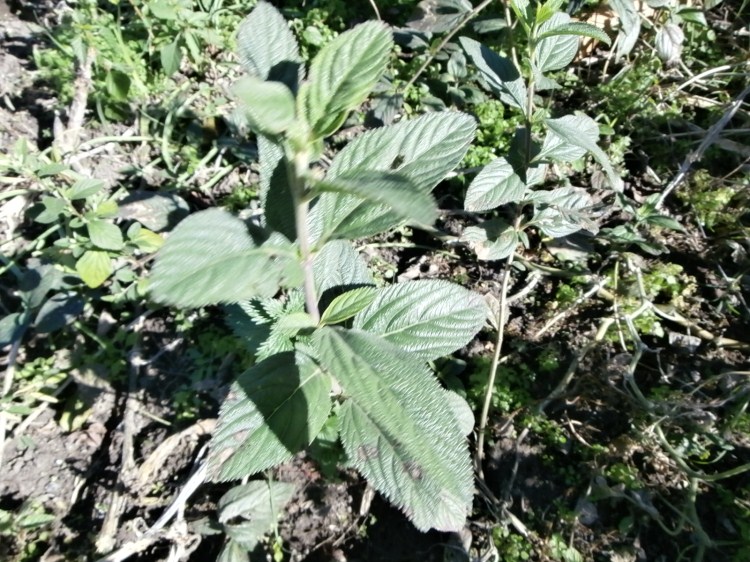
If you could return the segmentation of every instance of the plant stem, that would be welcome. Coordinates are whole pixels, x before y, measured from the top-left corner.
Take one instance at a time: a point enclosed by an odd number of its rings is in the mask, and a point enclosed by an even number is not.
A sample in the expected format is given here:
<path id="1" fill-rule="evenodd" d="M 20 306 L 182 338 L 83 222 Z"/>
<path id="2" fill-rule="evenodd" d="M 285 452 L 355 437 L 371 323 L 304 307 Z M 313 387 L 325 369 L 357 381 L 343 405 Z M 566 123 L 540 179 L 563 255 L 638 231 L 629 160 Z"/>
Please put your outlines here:
<path id="1" fill-rule="evenodd" d="M 448 32 L 435 49 L 431 49 L 427 58 L 407 83 L 397 90 L 402 93 L 411 87 L 432 62 L 437 55 L 447 44 L 469 21 L 475 17 L 493 1 L 491 0 L 485 0 L 469 12 L 460 20 L 452 30 Z"/>
<path id="2" fill-rule="evenodd" d="M 305 150 L 294 153 L 294 164 L 288 179 L 292 184 L 292 191 L 294 199 L 295 213 L 295 226 L 301 255 L 304 278 L 304 295 L 307 312 L 316 324 L 320 321 L 320 315 L 314 280 L 312 257 L 310 247 L 309 234 L 307 222 L 309 207 L 309 203 L 306 197 L 306 178 L 309 168 L 309 155 Z"/>
<path id="3" fill-rule="evenodd" d="M 507 322 L 507 301 L 511 270 L 514 259 L 516 253 L 511 253 L 507 259 L 501 282 L 500 303 L 499 315 L 497 321 L 497 336 L 482 410 L 479 422 L 477 444 L 475 456 L 475 471 L 483 478 L 482 463 L 484 456 L 484 439 L 498 367 L 501 360 L 505 326 Z M 522 217 L 519 213 L 514 222 L 514 228 L 518 229 Z"/>

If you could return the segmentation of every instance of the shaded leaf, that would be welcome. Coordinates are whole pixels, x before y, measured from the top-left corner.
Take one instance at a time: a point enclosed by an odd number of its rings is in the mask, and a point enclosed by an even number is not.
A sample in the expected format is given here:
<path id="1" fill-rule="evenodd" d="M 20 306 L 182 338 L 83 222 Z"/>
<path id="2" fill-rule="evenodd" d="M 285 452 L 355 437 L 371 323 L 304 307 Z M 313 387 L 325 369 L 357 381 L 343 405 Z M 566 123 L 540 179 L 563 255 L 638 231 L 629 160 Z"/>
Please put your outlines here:
<path id="1" fill-rule="evenodd" d="M 250 368 L 237 378 L 222 406 L 217 427 L 211 442 L 210 468 L 213 481 L 239 479 L 285 462 L 314 439 L 326 420 L 330 409 L 330 379 L 310 360 L 291 352 L 286 352 L 273 355 Z"/>
<path id="2" fill-rule="evenodd" d="M 21 312 L 15 312 L 7 315 L 0 319 L 0 349 L 10 344 L 22 336 L 24 330 L 23 326 L 25 314 Z"/>
<path id="3" fill-rule="evenodd" d="M 163 231 L 175 225 L 189 213 L 189 207 L 185 200 L 175 193 L 162 193 L 136 190 L 131 192 L 118 203 L 118 216 L 123 219 L 138 221 L 147 228 L 155 232 Z"/>
<path id="4" fill-rule="evenodd" d="M 356 330 L 348 331 L 325 327 L 317 331 L 314 339 L 321 365 L 339 381 L 349 398 L 342 406 L 339 414 L 342 442 L 350 461 L 378 491 L 404 511 L 418 529 L 424 531 L 432 528 L 444 531 L 455 531 L 463 528 L 472 501 L 473 478 L 466 440 L 461 433 L 447 394 L 421 361 L 374 335 Z"/>
<path id="5" fill-rule="evenodd" d="M 460 43 L 479 71 L 482 77 L 488 84 L 500 97 L 502 101 L 525 112 L 527 100 L 527 91 L 525 83 L 518 70 L 509 59 L 502 57 L 484 45 L 472 39 L 465 37 L 460 37 Z"/>
<path id="6" fill-rule="evenodd" d="M 283 285 L 297 285 L 301 279 L 301 271 L 291 247 L 283 247 L 270 240 L 259 247 L 250 236 L 244 223 L 224 210 L 210 209 L 192 215 L 181 222 L 174 230 L 158 253 L 151 277 L 150 293 L 155 301 L 182 307 L 197 307 L 212 304 L 237 302 L 257 296 L 271 296 Z"/>
<path id="7" fill-rule="evenodd" d="M 160 60 L 166 76 L 172 76 L 180 67 L 182 55 L 179 44 L 179 39 L 174 41 L 163 46 L 160 50 Z"/>
<path id="8" fill-rule="evenodd" d="M 73 322 L 83 311 L 84 307 L 84 302 L 82 298 L 74 293 L 59 293 L 54 295 L 44 303 L 37 314 L 34 322 L 34 326 L 37 333 L 50 333 L 58 330 Z"/>
<path id="9" fill-rule="evenodd" d="M 255 132 L 265 135 L 277 135 L 287 130 L 295 122 L 295 99 L 289 88 L 284 83 L 263 80 L 251 75 L 240 78 L 232 87 L 233 94 L 237 97 L 246 113 L 248 121 Z"/>

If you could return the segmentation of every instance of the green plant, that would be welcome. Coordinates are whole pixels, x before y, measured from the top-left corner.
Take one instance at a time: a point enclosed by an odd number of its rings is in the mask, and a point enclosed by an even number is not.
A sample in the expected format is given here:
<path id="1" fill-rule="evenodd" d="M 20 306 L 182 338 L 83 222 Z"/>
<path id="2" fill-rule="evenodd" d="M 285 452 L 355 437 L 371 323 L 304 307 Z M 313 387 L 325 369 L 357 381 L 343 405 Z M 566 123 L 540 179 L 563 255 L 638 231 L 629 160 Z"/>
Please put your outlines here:
<path id="1" fill-rule="evenodd" d="M 429 191 L 462 159 L 475 132 L 472 118 L 459 113 L 432 114 L 363 134 L 336 155 L 326 173 L 318 164 L 326 137 L 336 132 L 350 113 L 365 100 L 386 69 L 392 48 L 391 33 L 385 25 L 370 21 L 340 35 L 318 51 L 305 76 L 296 41 L 283 18 L 271 5 L 261 1 L 240 27 L 239 58 L 248 73 L 233 87 L 242 113 L 258 138 L 264 222 L 249 224 L 218 208 L 197 213 L 180 222 L 158 254 L 151 278 L 150 294 L 158 302 L 184 307 L 239 303 L 232 310 L 234 330 L 259 351 L 262 359 L 238 377 L 222 407 L 211 449 L 208 472 L 213 480 L 240 479 L 284 462 L 316 439 L 336 401 L 339 433 L 348 460 L 382 493 L 405 512 L 419 529 L 455 530 L 462 528 L 472 501 L 472 474 L 465 435 L 466 403 L 458 395 L 442 389 L 426 364 L 465 345 L 483 325 L 487 312 L 481 297 L 445 281 L 413 281 L 377 289 L 365 264 L 348 240 L 377 234 L 407 223 L 430 225 L 436 217 L 436 205 Z"/>

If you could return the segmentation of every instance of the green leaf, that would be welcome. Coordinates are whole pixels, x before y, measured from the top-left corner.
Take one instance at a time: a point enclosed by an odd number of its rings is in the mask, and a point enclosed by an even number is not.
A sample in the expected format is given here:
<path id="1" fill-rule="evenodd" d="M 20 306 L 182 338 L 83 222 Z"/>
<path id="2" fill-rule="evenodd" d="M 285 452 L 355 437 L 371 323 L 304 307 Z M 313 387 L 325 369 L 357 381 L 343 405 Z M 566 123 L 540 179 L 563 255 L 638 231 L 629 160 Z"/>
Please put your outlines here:
<path id="1" fill-rule="evenodd" d="M 372 302 L 377 293 L 375 287 L 361 287 L 345 292 L 344 294 L 337 296 L 325 310 L 320 321 L 321 325 L 327 325 L 340 323 L 354 316 Z"/>
<path id="2" fill-rule="evenodd" d="M 535 49 L 536 61 L 536 70 L 541 73 L 566 67 L 575 57 L 579 48 L 579 38 L 571 34 L 555 34 L 556 30 L 563 29 L 570 24 L 570 16 L 564 13 L 558 12 L 538 28 L 538 42 Z"/>
<path id="3" fill-rule="evenodd" d="M 551 18 L 554 14 L 558 12 L 565 0 L 548 0 L 542 4 L 537 5 L 537 9 L 535 21 L 537 25 L 540 25 Z"/>
<path id="4" fill-rule="evenodd" d="M 135 222 L 128 230 L 127 235 L 130 242 L 136 245 L 141 252 L 147 253 L 151 253 L 155 252 L 163 246 L 164 242 L 164 238 L 160 235 L 152 231 L 141 226 L 140 223 Z"/>
<path id="5" fill-rule="evenodd" d="M 261 191 L 260 198 L 263 209 L 266 226 L 286 236 L 290 241 L 297 238 L 296 232 L 294 200 L 287 174 L 287 162 L 282 146 L 262 135 L 257 138 L 258 145 L 260 180 Z"/>
<path id="6" fill-rule="evenodd" d="M 527 91 L 525 83 L 518 70 L 510 60 L 501 56 L 482 44 L 472 39 L 465 37 L 459 37 L 460 43 L 479 71 L 481 76 L 485 80 L 492 90 L 496 92 L 502 101 L 525 112 L 527 101 Z"/>
<path id="7" fill-rule="evenodd" d="M 618 33 L 617 46 L 616 54 L 618 59 L 630 53 L 634 47 L 640 34 L 641 21 L 639 13 L 634 0 L 610 0 L 610 5 L 617 15 L 620 21 L 620 29 Z"/>
<path id="8" fill-rule="evenodd" d="M 114 100 L 123 102 L 128 100 L 131 84 L 131 79 L 129 75 L 121 71 L 113 69 L 107 72 L 105 80 L 105 83 L 108 93 Z"/>
<path id="9" fill-rule="evenodd" d="M 594 120 L 584 114 L 579 113 L 555 119 L 546 119 L 545 122 L 548 128 L 564 141 L 569 144 L 586 149 L 599 163 L 607 174 L 613 189 L 617 191 L 622 191 L 622 182 L 612 166 L 607 156 L 596 143 L 598 136 L 598 126 Z M 594 137 L 593 133 L 594 129 L 597 133 Z"/>
<path id="10" fill-rule="evenodd" d="M 414 119 L 368 132 L 354 139 L 334 158 L 326 179 L 330 181 L 360 169 L 383 171 L 400 174 L 409 179 L 419 191 L 427 193 L 435 187 L 463 158 L 474 135 L 476 125 L 474 119 L 463 113 L 444 112 L 427 114 Z M 343 237 L 351 215 L 361 215 L 364 201 L 357 197 L 329 193 L 321 196 L 310 213 L 310 231 L 313 238 Z M 397 223 L 396 217 L 385 208 L 374 209 L 370 206 L 369 222 L 378 224 L 378 229 Z"/>
<path id="11" fill-rule="evenodd" d="M 117 215 L 123 219 L 137 221 L 150 230 L 157 232 L 165 230 L 175 225 L 182 219 L 189 214 L 189 207 L 185 200 L 174 193 L 161 193 L 135 190 L 131 192 L 117 203 Z"/>
<path id="12" fill-rule="evenodd" d="M 552 38 L 558 36 L 568 35 L 592 38 L 611 46 L 611 41 L 608 35 L 601 29 L 591 24 L 583 22 L 571 22 L 544 32 L 539 35 L 539 39 Z"/>
<path id="13" fill-rule="evenodd" d="M 474 212 L 488 211 L 505 204 L 520 201 L 526 187 L 509 162 L 504 158 L 500 157 L 491 162 L 481 170 L 468 187 L 464 204 L 466 210 Z"/>
<path id="14" fill-rule="evenodd" d="M 225 211 L 218 209 L 211 209 L 194 214 L 182 221 L 174 230 L 158 253 L 151 278 L 150 292 L 155 301 L 180 307 L 198 307 L 212 304 L 237 302 L 257 296 L 270 296 L 276 293 L 281 285 L 296 286 L 301 280 L 301 269 L 291 248 L 278 245 L 270 241 L 258 246 L 250 236 L 245 223 Z"/>
<path id="15" fill-rule="evenodd" d="M 539 191 L 534 193 L 530 200 L 534 202 L 535 212 L 532 222 L 548 236 L 555 238 L 560 238 L 574 233 L 580 230 L 585 229 L 594 233 L 598 232 L 598 226 L 590 220 L 588 209 L 593 205 L 593 201 L 589 195 L 583 188 L 566 187 L 547 191 Z"/>
<path id="16" fill-rule="evenodd" d="M 239 60 L 249 74 L 263 80 L 267 79 L 273 70 L 286 63 L 297 63 L 300 59 L 297 43 L 284 18 L 277 9 L 267 2 L 260 0 L 251 13 L 244 19 L 239 28 L 237 40 Z"/>
<path id="17" fill-rule="evenodd" d="M 356 330 L 347 331 L 328 327 L 318 330 L 313 340 L 324 368 L 338 380 L 349 398 L 342 406 L 339 414 L 342 442 L 350 461 L 374 487 L 403 511 L 421 532 L 432 528 L 443 531 L 456 531 L 463 528 L 472 501 L 473 478 L 467 444 L 462 434 L 447 395 L 425 365 L 411 354 L 393 346 L 377 336 Z"/>
<path id="18" fill-rule="evenodd" d="M 458 285 L 442 280 L 421 280 L 395 284 L 379 290 L 375 300 L 355 317 L 353 327 L 376 334 L 418 358 L 427 361 L 447 355 L 466 345 L 483 326 L 487 310 L 480 296 Z"/>
<path id="19" fill-rule="evenodd" d="M 381 22 L 367 22 L 341 34 L 325 46 L 312 61 L 309 71 L 308 82 L 301 87 L 300 98 L 314 138 L 322 138 L 331 134 L 339 128 L 350 111 L 359 106 L 367 97 L 386 69 L 393 43 L 390 30 Z"/>
<path id="20" fill-rule="evenodd" d="M 374 285 L 374 280 L 364 260 L 352 246 L 350 242 L 341 240 L 328 242 L 323 247 L 315 256 L 313 262 L 313 272 L 317 294 L 320 296 L 321 304 L 326 306 L 338 295 L 355 288 Z"/>
<path id="21" fill-rule="evenodd" d="M 518 232 L 509 224 L 501 219 L 493 219 L 481 223 L 476 226 L 467 227 L 461 237 L 461 241 L 467 243 L 472 249 L 480 260 L 492 261 L 505 259 L 513 253 L 520 242 Z"/>
<path id="22" fill-rule="evenodd" d="M 23 324 L 26 316 L 25 313 L 19 312 L 14 312 L 3 317 L 0 321 L 0 349 L 20 338 L 24 330 Z"/>
<path id="23" fill-rule="evenodd" d="M 235 540 L 230 539 L 223 547 L 217 559 L 217 562 L 250 562 L 248 550 Z"/>
<path id="24" fill-rule="evenodd" d="M 107 250 L 111 250 L 115 251 L 120 250 L 124 247 L 124 242 L 122 233 L 118 227 L 110 222 L 103 220 L 96 219 L 87 223 L 87 232 L 92 243 L 99 248 Z"/>
<path id="25" fill-rule="evenodd" d="M 91 196 L 102 190 L 105 186 L 105 184 L 102 180 L 90 178 L 82 178 L 67 190 L 66 194 L 69 199 L 74 200 L 80 200 Z"/>
<path id="26" fill-rule="evenodd" d="M 379 216 L 385 215 L 381 208 L 386 206 L 387 212 L 401 219 L 412 220 L 430 226 L 437 218 L 437 206 L 431 195 L 418 190 L 408 177 L 398 173 L 367 170 L 357 170 L 350 173 L 337 176 L 332 180 L 325 180 L 316 184 L 313 191 L 319 193 L 328 192 L 349 195 L 365 201 L 370 205 L 360 205 L 357 212 L 347 216 L 347 225 L 341 225 L 337 230 L 339 234 L 349 238 L 361 237 L 377 233 L 361 223 L 367 224 L 369 218 L 373 212 Z M 371 211 L 373 204 L 377 208 Z"/>
<path id="27" fill-rule="evenodd" d="M 286 461 L 313 440 L 327 419 L 330 408 L 330 379 L 310 360 L 292 351 L 273 355 L 250 368 L 237 378 L 222 406 L 217 427 L 211 442 L 210 468 L 213 481 L 223 481 L 243 478 Z"/>
<path id="28" fill-rule="evenodd" d="M 181 54 L 179 38 L 163 46 L 160 50 L 160 60 L 166 76 L 171 76 L 179 69 L 181 62 L 182 54 Z"/>
<path id="29" fill-rule="evenodd" d="M 255 132 L 265 135 L 277 135 L 287 130 L 295 122 L 295 98 L 287 86 L 280 82 L 266 81 L 253 76 L 246 76 L 239 79 L 232 88 L 233 94 L 237 97 L 246 113 L 249 123 Z"/>
<path id="30" fill-rule="evenodd" d="M 179 3 L 172 0 L 155 0 L 148 3 L 149 10 L 156 18 L 166 20 L 176 20 L 178 15 L 178 9 L 184 8 Z"/>
<path id="31" fill-rule="evenodd" d="M 106 251 L 100 251 L 88 250 L 80 257 L 76 263 L 76 270 L 85 284 L 91 288 L 96 288 L 103 284 L 112 273 L 113 269 L 110 257 Z"/>
<path id="32" fill-rule="evenodd" d="M 67 206 L 64 200 L 56 197 L 47 196 L 43 196 L 41 200 L 42 211 L 34 217 L 34 221 L 41 224 L 50 224 L 56 222 L 61 214 L 67 214 Z"/>
<path id="33" fill-rule="evenodd" d="M 223 524 L 229 522 L 237 517 L 241 517 L 252 520 L 257 523 L 260 532 L 258 538 L 265 534 L 276 521 L 286 505 L 291 499 L 296 489 L 295 485 L 290 483 L 270 481 L 253 481 L 243 485 L 235 486 L 222 496 L 218 504 L 218 521 Z"/>

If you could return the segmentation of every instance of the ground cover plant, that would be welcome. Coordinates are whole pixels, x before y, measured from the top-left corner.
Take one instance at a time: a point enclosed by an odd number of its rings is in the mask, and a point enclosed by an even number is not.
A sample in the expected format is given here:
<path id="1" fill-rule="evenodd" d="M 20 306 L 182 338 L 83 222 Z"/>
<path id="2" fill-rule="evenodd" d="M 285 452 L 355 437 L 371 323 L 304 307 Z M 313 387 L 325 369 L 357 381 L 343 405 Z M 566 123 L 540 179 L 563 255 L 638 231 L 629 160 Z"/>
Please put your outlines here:
<path id="1" fill-rule="evenodd" d="M 4 560 L 142 560 L 746 560 L 750 529 L 747 226 L 747 6 L 731 2 L 457 2 L 452 0 L 288 3 L 135 1 L 0 5 L 0 69 L 0 232 L 2 236 L 0 344 L 4 355 L 0 426 L 0 554 Z"/>

